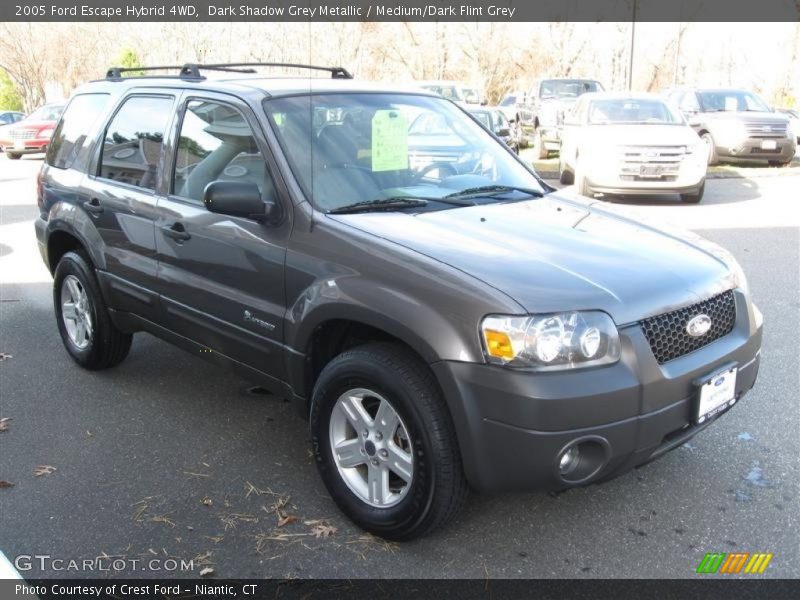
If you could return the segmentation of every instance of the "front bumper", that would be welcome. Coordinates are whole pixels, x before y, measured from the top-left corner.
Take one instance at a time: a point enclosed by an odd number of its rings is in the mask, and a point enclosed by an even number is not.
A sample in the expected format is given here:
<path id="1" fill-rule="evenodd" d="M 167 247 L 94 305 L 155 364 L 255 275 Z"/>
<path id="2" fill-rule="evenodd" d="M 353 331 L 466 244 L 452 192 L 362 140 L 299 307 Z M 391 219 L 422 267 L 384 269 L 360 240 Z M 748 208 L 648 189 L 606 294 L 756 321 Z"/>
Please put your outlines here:
<path id="1" fill-rule="evenodd" d="M 736 396 L 739 400 L 755 383 L 760 362 L 761 326 L 756 326 L 753 311 L 743 294 L 735 292 L 738 320 L 732 332 L 700 349 L 659 366 L 638 323 L 620 329 L 623 354 L 618 363 L 604 367 L 566 372 L 534 373 L 481 364 L 442 361 L 433 365 L 456 426 L 465 472 L 473 488 L 484 491 L 525 491 L 539 489 L 561 489 L 606 480 L 654 459 L 680 445 L 720 417 L 695 426 L 691 418 L 696 404 L 696 380 L 734 362 L 739 368 L 736 383 Z M 557 463 L 563 449 L 582 440 L 597 450 L 597 467 L 579 480 L 566 480 L 560 475 Z"/>
<path id="2" fill-rule="evenodd" d="M 690 194 L 697 193 L 704 182 L 702 180 L 698 183 L 687 185 L 677 185 L 673 182 L 631 182 L 624 185 L 620 184 L 604 186 L 599 186 L 589 181 L 588 184 L 592 193 L 615 195 L 633 195 L 640 196 L 674 194 Z"/>
<path id="3" fill-rule="evenodd" d="M 767 160 L 772 161 L 786 162 L 794 156 L 796 149 L 796 143 L 794 139 L 790 138 L 776 139 L 776 149 L 765 150 L 761 147 L 764 140 L 756 138 L 749 138 L 739 143 L 724 145 L 717 143 L 716 150 L 718 157 L 727 158 Z"/>
<path id="4" fill-rule="evenodd" d="M 50 141 L 48 137 L 47 139 L 31 139 L 12 141 L 7 141 L 3 142 L 3 149 L 7 152 L 17 154 L 29 154 L 45 152 Z"/>

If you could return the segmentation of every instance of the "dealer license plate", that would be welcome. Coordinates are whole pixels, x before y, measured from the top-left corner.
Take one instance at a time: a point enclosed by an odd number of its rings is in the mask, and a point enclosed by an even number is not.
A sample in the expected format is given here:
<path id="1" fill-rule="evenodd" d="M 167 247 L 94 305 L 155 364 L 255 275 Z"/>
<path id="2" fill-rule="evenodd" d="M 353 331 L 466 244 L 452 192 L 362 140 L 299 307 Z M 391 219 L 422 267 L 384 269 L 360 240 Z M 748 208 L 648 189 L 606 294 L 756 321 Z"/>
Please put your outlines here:
<path id="1" fill-rule="evenodd" d="M 642 165 L 640 168 L 640 176 L 650 178 L 660 178 L 662 174 L 662 170 L 661 166 Z"/>
<path id="2" fill-rule="evenodd" d="M 735 401 L 735 390 L 737 371 L 737 367 L 733 367 L 728 370 L 714 375 L 701 385 L 699 391 L 699 399 L 696 417 L 696 423 L 702 423 L 731 406 Z"/>
<path id="3" fill-rule="evenodd" d="M 761 143 L 761 148 L 765 150 L 773 150 L 777 149 L 777 144 L 776 140 L 763 140 Z"/>

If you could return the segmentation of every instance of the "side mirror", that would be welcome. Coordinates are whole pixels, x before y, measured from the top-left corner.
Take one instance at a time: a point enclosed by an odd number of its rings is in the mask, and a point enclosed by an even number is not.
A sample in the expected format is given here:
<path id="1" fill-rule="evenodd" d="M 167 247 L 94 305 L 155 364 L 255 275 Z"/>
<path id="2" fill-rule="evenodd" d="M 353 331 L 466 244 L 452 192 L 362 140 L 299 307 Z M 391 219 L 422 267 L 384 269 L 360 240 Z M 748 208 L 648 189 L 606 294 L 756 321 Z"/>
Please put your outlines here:
<path id="1" fill-rule="evenodd" d="M 510 136 L 510 129 L 507 127 L 500 127 L 496 132 L 496 134 L 500 137 L 506 137 Z"/>
<path id="2" fill-rule="evenodd" d="M 209 212 L 251 219 L 258 222 L 268 222 L 275 221 L 278 215 L 278 206 L 274 200 L 264 200 L 257 185 L 252 183 L 223 181 L 213 181 L 206 186 L 203 197 L 204 204 Z"/>

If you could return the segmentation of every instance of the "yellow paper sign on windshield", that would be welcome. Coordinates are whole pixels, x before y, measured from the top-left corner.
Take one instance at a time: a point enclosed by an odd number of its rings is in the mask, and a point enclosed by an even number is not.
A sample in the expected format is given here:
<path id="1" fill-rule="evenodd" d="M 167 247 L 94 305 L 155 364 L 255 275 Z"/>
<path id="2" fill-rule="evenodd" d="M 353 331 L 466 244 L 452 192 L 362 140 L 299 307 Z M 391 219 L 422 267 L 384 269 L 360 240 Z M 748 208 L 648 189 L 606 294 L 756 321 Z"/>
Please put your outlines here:
<path id="1" fill-rule="evenodd" d="M 372 171 L 376 172 L 380 171 L 401 170 L 408 168 L 408 125 L 405 117 L 401 112 L 394 110 L 378 110 L 372 118 Z"/>

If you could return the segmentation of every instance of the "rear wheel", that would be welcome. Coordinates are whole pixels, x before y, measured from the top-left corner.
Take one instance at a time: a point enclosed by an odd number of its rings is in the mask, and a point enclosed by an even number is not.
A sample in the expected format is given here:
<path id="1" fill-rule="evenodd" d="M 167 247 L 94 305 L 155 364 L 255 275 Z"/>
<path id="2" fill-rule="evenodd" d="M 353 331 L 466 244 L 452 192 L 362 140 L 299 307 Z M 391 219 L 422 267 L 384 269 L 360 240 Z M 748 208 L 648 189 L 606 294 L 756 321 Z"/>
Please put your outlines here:
<path id="1" fill-rule="evenodd" d="M 706 147 L 708 152 L 708 165 L 711 166 L 717 165 L 719 161 L 714 140 L 710 133 L 705 132 L 700 136 Z"/>
<path id="2" fill-rule="evenodd" d="M 22 154 L 13 152 L 6 151 L 5 154 L 8 159 L 13 160 L 19 160 L 22 156 Z"/>
<path id="3" fill-rule="evenodd" d="M 93 267 L 87 256 L 81 251 L 72 251 L 65 254 L 58 263 L 54 276 L 54 304 L 58 327 L 63 343 L 68 352 L 77 363 L 87 369 L 96 370 L 112 367 L 122 362 L 129 352 L 133 335 L 119 331 L 113 324 L 101 295 Z"/>
<path id="4" fill-rule="evenodd" d="M 680 194 L 680 198 L 683 203 L 692 204 L 696 204 L 701 202 L 704 193 L 704 189 L 705 183 L 704 181 L 695 192 Z"/>
<path id="5" fill-rule="evenodd" d="M 310 423 L 314 451 L 319 472 L 334 501 L 350 519 L 365 530 L 388 539 L 405 540 L 421 536 L 448 521 L 462 505 L 467 489 L 453 424 L 441 394 L 430 370 L 417 356 L 401 345 L 390 343 L 373 343 L 345 351 L 330 362 L 320 375 L 313 393 Z"/>

